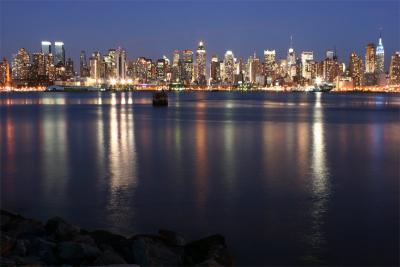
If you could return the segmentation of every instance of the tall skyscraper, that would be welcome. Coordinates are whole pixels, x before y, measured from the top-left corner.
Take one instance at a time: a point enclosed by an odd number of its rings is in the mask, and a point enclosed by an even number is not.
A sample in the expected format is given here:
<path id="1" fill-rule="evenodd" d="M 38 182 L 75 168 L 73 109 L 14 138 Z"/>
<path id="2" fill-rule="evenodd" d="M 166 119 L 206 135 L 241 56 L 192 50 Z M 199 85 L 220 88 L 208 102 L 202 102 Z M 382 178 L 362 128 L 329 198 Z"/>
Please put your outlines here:
<path id="1" fill-rule="evenodd" d="M 41 52 L 45 55 L 50 54 L 51 52 L 51 42 L 47 41 L 42 41 L 41 44 Z"/>
<path id="2" fill-rule="evenodd" d="M 97 52 L 94 52 L 89 60 L 90 70 L 90 78 L 93 79 L 97 80 L 101 78 L 101 66 L 102 60 L 100 52 L 96 51 Z"/>
<path id="3" fill-rule="evenodd" d="M 12 69 L 12 79 L 16 81 L 26 81 L 28 78 L 30 66 L 30 57 L 28 53 L 25 49 L 26 48 L 20 48 L 17 54 L 13 56 Z"/>
<path id="4" fill-rule="evenodd" d="M 109 49 L 108 52 L 107 56 L 104 57 L 105 65 L 105 78 L 108 79 L 117 79 L 116 59 L 116 50 L 114 49 Z"/>
<path id="5" fill-rule="evenodd" d="M 181 80 L 181 67 L 180 52 L 179 50 L 175 50 L 173 54 L 172 72 L 172 80 L 173 82 L 177 82 Z"/>
<path id="6" fill-rule="evenodd" d="M 126 78 L 126 52 L 120 47 L 116 50 L 115 57 L 116 69 L 117 79 L 120 80 L 125 80 Z"/>
<path id="7" fill-rule="evenodd" d="M 211 83 L 219 83 L 221 79 L 220 72 L 220 63 L 218 60 L 218 56 L 215 54 L 214 54 L 211 59 L 210 75 L 211 79 Z"/>
<path id="8" fill-rule="evenodd" d="M 376 60 L 376 51 L 375 44 L 373 43 L 369 43 L 366 48 L 365 61 L 365 72 L 368 73 L 373 73 L 375 72 Z"/>
<path id="9" fill-rule="evenodd" d="M 311 76 L 310 67 L 307 65 L 314 59 L 313 56 L 313 52 L 311 51 L 303 51 L 301 54 L 302 76 L 304 78 L 308 80 L 312 79 L 311 78 Z"/>
<path id="10" fill-rule="evenodd" d="M 193 51 L 191 50 L 184 50 L 183 53 L 183 69 L 182 78 L 185 84 L 187 85 L 191 83 L 193 79 Z"/>
<path id="11" fill-rule="evenodd" d="M 58 42 L 58 41 L 53 44 L 55 44 L 55 48 L 54 63 L 56 65 L 60 63 L 61 62 L 64 66 L 65 64 L 65 54 L 64 43 L 62 42 Z"/>
<path id="12" fill-rule="evenodd" d="M 354 51 L 350 56 L 349 67 L 349 73 L 353 80 L 353 85 L 356 86 L 361 86 L 363 83 L 363 66 L 362 61 Z"/>
<path id="13" fill-rule="evenodd" d="M 378 75 L 384 73 L 384 47 L 382 42 L 382 38 L 380 36 L 379 40 L 378 45 L 376 49 L 376 70 L 375 70 Z"/>
<path id="14" fill-rule="evenodd" d="M 6 58 L 2 58 L 4 59 L 0 62 L 0 85 L 6 86 L 10 86 L 11 84 L 11 79 L 10 66 Z"/>
<path id="15" fill-rule="evenodd" d="M 270 84 L 272 81 L 272 77 L 274 76 L 276 67 L 276 51 L 274 50 L 264 50 L 264 74 L 266 77 L 268 83 Z"/>
<path id="16" fill-rule="evenodd" d="M 43 53 L 33 53 L 32 56 L 32 64 L 30 72 L 30 76 L 31 80 L 36 81 L 37 83 L 37 81 L 45 79 L 46 75 L 45 56 Z"/>
<path id="17" fill-rule="evenodd" d="M 74 72 L 74 63 L 72 59 L 70 58 L 68 58 L 66 62 L 65 69 L 65 74 L 67 78 L 71 78 L 74 77 L 75 73 Z"/>
<path id="18" fill-rule="evenodd" d="M 88 77 L 89 75 L 88 67 L 87 62 L 86 54 L 84 50 L 82 50 L 80 54 L 80 77 L 85 78 L 83 77 Z"/>
<path id="19" fill-rule="evenodd" d="M 204 85 L 206 84 L 206 52 L 203 41 L 200 41 L 196 52 L 196 62 L 197 68 L 196 79 L 199 84 Z"/>
<path id="20" fill-rule="evenodd" d="M 232 85 L 234 81 L 235 67 L 234 56 L 232 51 L 231 50 L 227 50 L 224 57 L 224 71 L 225 77 L 223 77 L 223 81 L 229 84 L 230 85 Z"/>
<path id="21" fill-rule="evenodd" d="M 390 69 L 389 74 L 390 84 L 393 85 L 400 85 L 400 52 L 395 52 L 391 57 Z"/>
<path id="22" fill-rule="evenodd" d="M 291 35 L 290 37 L 290 46 L 288 50 L 287 59 L 287 61 L 288 69 L 289 71 L 291 66 L 296 64 L 296 59 L 295 52 L 293 46 L 293 39 Z"/>

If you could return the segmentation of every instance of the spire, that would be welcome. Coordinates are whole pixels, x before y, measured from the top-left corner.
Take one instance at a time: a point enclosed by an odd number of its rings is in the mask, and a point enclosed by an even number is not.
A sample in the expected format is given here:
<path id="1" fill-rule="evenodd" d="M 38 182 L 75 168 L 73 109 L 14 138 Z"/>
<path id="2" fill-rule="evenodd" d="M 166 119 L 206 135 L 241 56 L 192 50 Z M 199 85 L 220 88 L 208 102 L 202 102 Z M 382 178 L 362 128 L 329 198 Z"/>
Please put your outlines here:
<path id="1" fill-rule="evenodd" d="M 291 34 L 290 37 L 290 48 L 293 48 L 293 38 Z"/>

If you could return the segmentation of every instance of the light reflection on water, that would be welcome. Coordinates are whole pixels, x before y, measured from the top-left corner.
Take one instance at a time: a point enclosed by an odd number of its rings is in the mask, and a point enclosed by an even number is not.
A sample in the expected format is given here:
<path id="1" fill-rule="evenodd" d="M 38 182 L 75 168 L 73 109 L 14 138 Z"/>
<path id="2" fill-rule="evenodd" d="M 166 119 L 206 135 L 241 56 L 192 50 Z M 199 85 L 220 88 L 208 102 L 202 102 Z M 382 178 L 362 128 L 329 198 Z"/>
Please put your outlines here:
<path id="1" fill-rule="evenodd" d="M 152 108 L 150 93 L 86 93 L 4 94 L 0 95 L 1 141 L 1 193 L 2 207 L 34 217 L 46 219 L 57 214 L 88 228 L 105 228 L 125 234 L 136 232 L 154 232 L 163 227 L 184 232 L 190 239 L 217 232 L 225 235 L 239 264 L 315 264 L 351 262 L 360 265 L 368 263 L 396 263 L 395 258 L 398 215 L 394 210 L 398 210 L 398 176 L 400 136 L 399 115 L 400 97 L 395 95 L 287 94 L 196 93 L 186 94 L 169 94 L 169 108 Z"/>

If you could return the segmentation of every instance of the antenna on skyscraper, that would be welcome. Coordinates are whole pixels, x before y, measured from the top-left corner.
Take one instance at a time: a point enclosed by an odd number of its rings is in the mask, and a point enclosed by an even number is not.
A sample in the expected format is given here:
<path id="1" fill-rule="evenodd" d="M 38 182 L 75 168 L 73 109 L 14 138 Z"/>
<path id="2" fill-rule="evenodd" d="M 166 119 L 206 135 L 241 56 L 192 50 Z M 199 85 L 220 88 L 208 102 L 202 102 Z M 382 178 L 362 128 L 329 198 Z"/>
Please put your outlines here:
<path id="1" fill-rule="evenodd" d="M 293 48 L 293 38 L 291 34 L 290 37 L 290 48 Z"/>

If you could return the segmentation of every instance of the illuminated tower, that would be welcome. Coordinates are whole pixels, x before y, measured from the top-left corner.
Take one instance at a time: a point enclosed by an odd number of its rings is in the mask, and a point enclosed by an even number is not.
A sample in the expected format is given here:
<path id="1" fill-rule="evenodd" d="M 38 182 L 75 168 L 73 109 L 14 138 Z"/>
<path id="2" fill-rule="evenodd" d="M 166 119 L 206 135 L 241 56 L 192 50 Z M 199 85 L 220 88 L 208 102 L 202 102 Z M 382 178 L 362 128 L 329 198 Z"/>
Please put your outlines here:
<path id="1" fill-rule="evenodd" d="M 64 66 L 65 64 L 65 54 L 64 43 L 62 42 L 55 42 L 55 50 L 54 61 L 54 65 L 56 65 L 61 62 Z"/>
<path id="2" fill-rule="evenodd" d="M 90 71 L 90 78 L 93 79 L 97 80 L 100 79 L 101 75 L 100 77 L 101 61 L 101 56 L 100 52 L 97 52 L 93 53 L 91 58 L 89 59 Z"/>
<path id="3" fill-rule="evenodd" d="M 363 70 L 362 61 L 354 51 L 350 56 L 349 67 L 349 71 L 351 78 L 352 76 L 354 86 L 361 86 L 363 83 Z"/>
<path id="4" fill-rule="evenodd" d="M 51 52 L 51 42 L 47 41 L 42 41 L 41 44 L 41 52 L 45 55 L 50 54 Z"/>
<path id="5" fill-rule="evenodd" d="M 308 65 L 309 63 L 309 62 L 313 61 L 313 53 L 312 51 L 308 52 L 307 51 L 303 51 L 301 54 L 302 73 L 302 77 L 308 80 L 312 79 L 311 78 L 311 72 L 307 71 L 310 69 Z"/>
<path id="6" fill-rule="evenodd" d="M 30 57 L 28 53 L 25 49 L 26 48 L 20 48 L 17 54 L 13 56 L 12 69 L 12 76 L 13 80 L 20 81 L 25 81 L 28 79 L 30 64 Z"/>
<path id="7" fill-rule="evenodd" d="M 400 85 L 400 52 L 396 52 L 392 55 L 391 59 L 389 75 L 390 79 L 390 84 L 395 85 Z"/>
<path id="8" fill-rule="evenodd" d="M 175 50 L 173 54 L 172 72 L 172 80 L 173 82 L 177 82 L 181 80 L 181 67 L 180 52 L 179 50 Z"/>
<path id="9" fill-rule="evenodd" d="M 196 52 L 196 66 L 197 64 L 196 80 L 197 80 L 199 84 L 204 85 L 206 84 L 206 52 L 203 41 L 200 41 Z"/>
<path id="10" fill-rule="evenodd" d="M 9 86 L 11 85 L 11 81 L 10 68 L 9 64 L 6 58 L 2 58 L 4 59 L 0 62 L 0 84 L 2 85 Z"/>
<path id="11" fill-rule="evenodd" d="M 373 43 L 369 43 L 366 48 L 365 61 L 365 72 L 368 73 L 373 73 L 375 72 L 376 60 L 376 51 L 375 44 Z"/>
<path id="12" fill-rule="evenodd" d="M 287 59 L 287 63 L 289 70 L 291 66 L 296 64 L 296 60 L 295 53 L 293 46 L 293 39 L 291 35 L 290 38 L 290 46 L 288 50 Z"/>
<path id="13" fill-rule="evenodd" d="M 211 64 L 210 73 L 211 81 L 212 83 L 216 83 L 220 81 L 220 62 L 218 61 L 218 57 L 217 55 L 213 55 L 211 59 Z"/>
<path id="14" fill-rule="evenodd" d="M 184 50 L 183 53 L 183 69 L 182 78 L 185 84 L 187 85 L 191 83 L 193 79 L 193 51 L 191 50 Z"/>
<path id="15" fill-rule="evenodd" d="M 124 80 L 126 77 L 126 52 L 120 46 L 116 51 L 115 57 L 116 61 L 116 69 L 117 79 L 122 80 Z"/>
<path id="16" fill-rule="evenodd" d="M 376 66 L 375 70 L 378 75 L 384 73 L 384 47 L 383 45 L 381 36 L 380 36 L 378 45 L 376 49 Z"/>
<path id="17" fill-rule="evenodd" d="M 234 75 L 235 67 L 234 56 L 232 51 L 228 50 L 229 51 L 226 51 L 224 58 L 224 68 L 225 74 L 224 81 L 228 83 L 230 85 L 232 85 L 234 81 Z"/>

